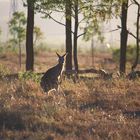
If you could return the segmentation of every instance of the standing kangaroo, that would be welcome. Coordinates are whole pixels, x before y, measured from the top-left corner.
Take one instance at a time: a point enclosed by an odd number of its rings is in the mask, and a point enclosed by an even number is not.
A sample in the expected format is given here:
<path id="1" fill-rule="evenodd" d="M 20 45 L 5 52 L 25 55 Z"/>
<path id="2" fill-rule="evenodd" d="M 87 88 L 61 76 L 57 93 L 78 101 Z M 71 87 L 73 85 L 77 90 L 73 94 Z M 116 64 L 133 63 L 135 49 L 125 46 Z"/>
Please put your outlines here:
<path id="1" fill-rule="evenodd" d="M 65 57 L 67 54 L 66 52 L 65 54 L 61 56 L 56 52 L 56 53 L 58 57 L 58 64 L 55 66 L 47 70 L 47 71 L 43 76 L 41 79 L 41 80 L 40 84 L 42 88 L 44 91 L 44 92 L 48 92 L 54 89 L 57 90 L 58 90 L 59 82 L 60 79 L 61 81 L 61 78 L 63 70 L 64 65 Z"/>

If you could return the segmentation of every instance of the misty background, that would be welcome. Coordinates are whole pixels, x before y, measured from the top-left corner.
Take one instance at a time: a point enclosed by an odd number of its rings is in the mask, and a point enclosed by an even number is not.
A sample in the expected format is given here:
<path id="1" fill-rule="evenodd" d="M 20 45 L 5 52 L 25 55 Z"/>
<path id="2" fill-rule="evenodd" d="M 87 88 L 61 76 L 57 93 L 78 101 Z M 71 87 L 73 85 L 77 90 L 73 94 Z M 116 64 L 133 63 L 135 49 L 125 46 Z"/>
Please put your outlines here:
<path id="1" fill-rule="evenodd" d="M 56 23 L 50 19 L 43 19 L 41 14 L 35 14 L 35 25 L 36 25 L 41 28 L 41 30 L 43 33 L 43 41 L 47 43 L 49 45 L 47 46 L 64 47 L 65 45 L 65 27 Z M 106 44 L 110 44 L 111 47 L 118 46 L 119 46 L 120 36 L 120 30 L 119 30 L 112 32 L 109 31 L 116 29 L 118 24 L 119 26 L 120 24 L 120 20 L 119 18 L 117 19 L 113 19 L 108 22 L 109 23 L 104 23 L 102 27 L 102 32 L 105 38 L 105 40 L 103 44 L 97 43 L 99 42 L 95 40 L 95 41 L 94 45 L 96 46 L 100 45 L 101 46 L 109 46 Z M 9 36 L 8 29 L 8 22 L 12 16 L 13 10 L 12 4 L 12 0 L 0 0 L 0 23 L 0 27 L 2 30 L 1 41 L 3 42 L 7 40 L 8 40 Z M 136 30 L 134 25 L 136 18 L 136 10 L 137 10 L 135 6 L 131 6 L 128 11 L 128 30 L 135 34 Z M 90 41 L 86 42 L 81 37 L 78 41 L 78 47 L 90 47 L 91 42 Z M 16 9 L 20 11 L 25 11 L 25 15 L 26 13 L 26 7 L 23 7 L 22 1 L 17 0 L 16 3 Z M 65 20 L 63 19 L 61 14 L 56 13 L 56 14 L 53 15 L 53 17 L 62 22 L 65 23 Z M 128 43 L 130 44 L 134 44 L 135 42 L 135 40 L 130 36 L 129 35 Z"/>

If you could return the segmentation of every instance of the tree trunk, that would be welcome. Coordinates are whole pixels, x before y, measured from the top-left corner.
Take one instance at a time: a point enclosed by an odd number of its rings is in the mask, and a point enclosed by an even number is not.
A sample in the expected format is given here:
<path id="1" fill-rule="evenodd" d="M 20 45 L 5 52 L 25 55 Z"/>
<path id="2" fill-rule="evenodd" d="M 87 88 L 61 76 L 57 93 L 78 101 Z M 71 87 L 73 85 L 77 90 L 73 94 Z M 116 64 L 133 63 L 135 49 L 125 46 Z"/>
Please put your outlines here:
<path id="1" fill-rule="evenodd" d="M 68 54 L 66 57 L 66 71 L 71 70 L 72 70 L 72 40 L 71 27 L 72 29 L 71 20 L 71 13 L 72 15 L 71 10 L 71 0 L 67 0 L 66 3 L 66 9 L 65 7 L 66 11 L 66 14 L 65 12 L 66 15 L 65 14 L 66 17 L 66 51 Z"/>
<path id="2" fill-rule="evenodd" d="M 27 12 L 27 22 L 26 37 L 26 71 L 31 70 L 29 71 L 33 71 L 34 67 L 33 69 L 34 62 L 34 58 L 33 43 L 33 36 L 34 20 L 34 1 L 32 0 L 27 0 L 28 7 Z"/>
<path id="3" fill-rule="evenodd" d="M 126 56 L 127 42 L 128 35 L 127 26 L 127 18 L 128 4 L 128 0 L 126 0 L 126 1 L 122 3 L 121 11 L 122 9 L 121 16 L 121 28 L 122 26 L 121 34 L 120 49 L 120 73 L 125 73 L 126 67 Z"/>
<path id="4" fill-rule="evenodd" d="M 22 56 L 21 49 L 20 38 L 19 41 L 19 66 L 21 70 L 21 58 Z"/>
<path id="5" fill-rule="evenodd" d="M 74 46 L 73 52 L 73 56 L 74 54 L 73 58 L 74 56 L 74 67 L 76 72 L 78 72 L 78 64 L 77 51 L 77 41 L 78 37 L 77 39 L 78 29 L 78 0 L 76 0 L 74 6 L 74 12 L 75 16 L 74 20 L 75 18 L 74 32 L 74 37 L 73 42 L 74 40 L 73 48 Z"/>
<path id="6" fill-rule="evenodd" d="M 94 66 L 94 37 L 92 37 L 91 44 L 91 52 L 92 62 L 91 65 L 93 69 Z"/>
<path id="7" fill-rule="evenodd" d="M 137 27 L 136 33 L 137 37 L 136 42 L 137 49 L 136 47 L 136 58 L 134 63 L 132 67 L 132 71 L 136 68 L 139 60 L 139 25 L 140 21 L 139 23 L 140 17 L 140 6 L 137 2 L 138 8 L 137 16 L 136 29 Z"/>

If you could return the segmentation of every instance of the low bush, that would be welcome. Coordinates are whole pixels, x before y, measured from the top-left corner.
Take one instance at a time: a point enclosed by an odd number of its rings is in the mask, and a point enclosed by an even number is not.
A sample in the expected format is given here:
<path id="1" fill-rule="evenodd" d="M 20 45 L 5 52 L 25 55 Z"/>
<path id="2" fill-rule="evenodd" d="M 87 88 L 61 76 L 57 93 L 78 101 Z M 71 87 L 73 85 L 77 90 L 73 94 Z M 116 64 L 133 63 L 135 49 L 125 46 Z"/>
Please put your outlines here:
<path id="1" fill-rule="evenodd" d="M 40 80 L 41 76 L 33 72 L 29 71 L 25 72 L 20 72 L 18 76 L 20 78 L 18 79 L 25 80 L 29 80 L 30 79 L 38 83 L 40 82 Z"/>
<path id="2" fill-rule="evenodd" d="M 134 45 L 128 45 L 127 50 L 126 56 L 127 60 L 127 61 L 132 62 L 135 60 L 136 56 L 136 46 Z M 120 48 L 116 48 L 118 49 L 113 49 L 113 51 L 112 56 L 115 61 L 119 62 L 120 56 Z M 139 60 L 139 62 L 140 62 L 140 61 Z"/>

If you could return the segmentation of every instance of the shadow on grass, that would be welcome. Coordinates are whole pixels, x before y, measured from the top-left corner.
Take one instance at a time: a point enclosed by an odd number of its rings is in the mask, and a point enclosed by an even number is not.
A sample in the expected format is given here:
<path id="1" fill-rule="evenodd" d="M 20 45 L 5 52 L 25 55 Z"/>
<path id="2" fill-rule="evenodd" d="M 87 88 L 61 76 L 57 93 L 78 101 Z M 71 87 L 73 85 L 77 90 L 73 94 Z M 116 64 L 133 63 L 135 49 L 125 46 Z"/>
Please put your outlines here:
<path id="1" fill-rule="evenodd" d="M 80 104 L 80 108 L 78 109 L 83 110 L 89 109 L 96 108 L 104 110 L 108 110 L 121 109 L 121 106 L 117 100 L 114 100 L 110 101 L 112 100 L 102 99 L 97 99 L 96 101 L 88 103 L 81 105 Z"/>
<path id="2" fill-rule="evenodd" d="M 139 118 L 140 116 L 140 111 L 124 111 L 123 114 L 124 115 L 128 117 L 135 118 Z"/>
<path id="3" fill-rule="evenodd" d="M 24 123 L 22 117 L 21 116 L 18 112 L 6 111 L 1 111 L 0 114 L 0 129 L 4 129 L 17 130 L 21 130 L 25 129 Z"/>
<path id="4" fill-rule="evenodd" d="M 11 130 L 22 131 L 26 130 L 34 132 L 43 131 L 55 132 L 56 133 L 60 135 L 65 135 L 70 132 L 71 128 L 69 131 L 65 130 L 64 126 L 59 125 L 54 123 L 47 123 L 40 120 L 40 121 L 35 119 L 34 116 L 31 120 L 30 117 L 31 116 L 27 116 L 30 118 L 24 118 L 23 120 L 24 115 L 19 112 L 15 111 L 16 112 L 12 111 L 3 110 L 1 111 L 0 112 L 0 131 L 5 130 Z"/>
<path id="5" fill-rule="evenodd" d="M 98 102 L 89 103 L 85 103 L 87 104 L 80 105 L 79 109 L 82 110 L 90 109 L 94 108 L 101 107 L 100 103 L 97 101 Z"/>

